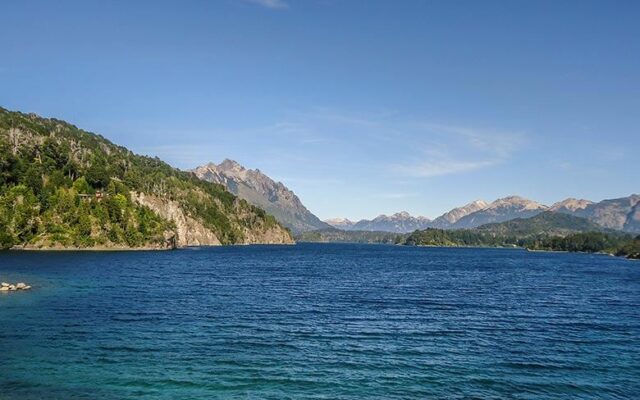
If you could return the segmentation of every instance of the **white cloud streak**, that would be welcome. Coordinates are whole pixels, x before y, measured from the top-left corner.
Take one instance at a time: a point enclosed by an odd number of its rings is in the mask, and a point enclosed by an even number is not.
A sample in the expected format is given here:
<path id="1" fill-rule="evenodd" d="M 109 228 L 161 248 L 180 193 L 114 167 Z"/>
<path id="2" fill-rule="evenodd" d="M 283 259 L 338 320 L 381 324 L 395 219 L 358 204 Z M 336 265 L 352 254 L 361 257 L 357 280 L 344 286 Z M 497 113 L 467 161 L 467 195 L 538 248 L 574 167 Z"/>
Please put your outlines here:
<path id="1" fill-rule="evenodd" d="M 396 166 L 395 170 L 405 176 L 418 177 L 433 177 L 468 172 L 494 165 L 497 163 L 489 160 L 483 161 L 444 160 L 436 160 L 434 161 L 429 161 L 419 162 L 415 164 L 407 165 L 400 165 Z"/>
<path id="2" fill-rule="evenodd" d="M 281 0 L 248 0 L 249 2 L 271 9 L 284 9 L 288 8 L 288 5 L 285 1 Z"/>
<path id="3" fill-rule="evenodd" d="M 522 134 L 513 132 L 502 132 L 450 125 L 423 122 L 416 124 L 417 130 L 421 132 L 427 137 L 420 157 L 412 157 L 413 161 L 409 163 L 392 165 L 391 169 L 404 176 L 425 178 L 464 173 L 486 168 L 506 162 L 524 143 L 525 139 Z"/>

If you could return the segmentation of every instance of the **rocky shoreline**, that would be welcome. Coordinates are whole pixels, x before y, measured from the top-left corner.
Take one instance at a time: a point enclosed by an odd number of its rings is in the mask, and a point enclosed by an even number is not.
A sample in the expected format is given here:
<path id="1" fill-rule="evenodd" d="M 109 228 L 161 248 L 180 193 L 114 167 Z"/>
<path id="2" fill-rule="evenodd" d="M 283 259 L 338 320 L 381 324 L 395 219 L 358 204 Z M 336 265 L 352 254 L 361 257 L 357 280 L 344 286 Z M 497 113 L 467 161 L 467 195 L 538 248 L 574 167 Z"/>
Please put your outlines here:
<path id="1" fill-rule="evenodd" d="M 166 251 L 176 249 L 171 247 L 153 246 L 130 247 L 124 246 L 92 246 L 88 247 L 66 246 L 43 246 L 17 245 L 10 248 L 11 251 L 62 251 L 60 252 L 69 251 L 93 251 L 97 252 L 116 251 Z"/>

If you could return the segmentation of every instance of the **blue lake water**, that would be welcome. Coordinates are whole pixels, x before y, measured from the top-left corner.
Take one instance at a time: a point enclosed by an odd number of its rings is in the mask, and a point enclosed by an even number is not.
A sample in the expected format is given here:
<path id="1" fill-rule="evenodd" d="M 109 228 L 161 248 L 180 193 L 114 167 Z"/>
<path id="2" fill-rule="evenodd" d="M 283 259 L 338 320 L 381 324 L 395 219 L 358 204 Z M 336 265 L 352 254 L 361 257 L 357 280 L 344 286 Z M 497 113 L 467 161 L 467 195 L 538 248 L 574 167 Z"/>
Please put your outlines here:
<path id="1" fill-rule="evenodd" d="M 118 399 L 129 398 L 186 399 L 213 398 L 268 399 L 304 398 L 333 399 L 513 398 L 518 399 L 640 399 L 640 263 L 601 255 L 541 253 L 504 249 L 453 249 L 366 245 L 304 244 L 293 246 L 243 246 L 156 252 L 0 252 L 0 281 L 25 281 L 35 287 L 32 291 L 0 294 L 0 399 Z"/>

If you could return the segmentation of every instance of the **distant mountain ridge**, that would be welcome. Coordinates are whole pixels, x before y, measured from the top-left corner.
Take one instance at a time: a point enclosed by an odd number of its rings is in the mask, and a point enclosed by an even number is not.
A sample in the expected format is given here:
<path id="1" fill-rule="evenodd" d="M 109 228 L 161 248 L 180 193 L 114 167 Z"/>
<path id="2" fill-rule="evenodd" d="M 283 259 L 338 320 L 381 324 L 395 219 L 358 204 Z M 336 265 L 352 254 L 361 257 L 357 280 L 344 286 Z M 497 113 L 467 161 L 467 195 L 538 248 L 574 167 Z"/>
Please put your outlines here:
<path id="1" fill-rule="evenodd" d="M 308 231 L 327 228 L 330 226 L 323 222 L 305 207 L 295 193 L 280 182 L 275 181 L 257 169 L 248 169 L 233 160 L 225 159 L 221 164 L 210 163 L 196 168 L 192 171 L 198 177 L 203 180 L 223 185 L 228 191 L 254 205 L 263 209 L 273 216 L 282 224 L 292 230 L 296 234 Z"/>
<path id="2" fill-rule="evenodd" d="M 429 227 L 431 223 L 431 219 L 421 216 L 415 217 L 411 215 L 406 211 L 402 211 L 389 216 L 383 214 L 371 220 L 364 219 L 356 222 L 343 218 L 338 218 L 326 220 L 324 222 L 336 228 L 349 231 L 362 231 L 381 232 L 404 233 L 411 232 Z"/>
<path id="3" fill-rule="evenodd" d="M 498 199 L 491 203 L 486 207 L 463 217 L 450 226 L 454 229 L 465 229 L 474 228 L 485 224 L 492 223 L 502 222 L 518 218 L 528 218 L 548 209 L 548 207 L 534 201 L 523 198 L 519 196 L 510 196 L 504 198 Z"/>
<path id="4" fill-rule="evenodd" d="M 448 212 L 447 212 L 433 220 L 431 227 L 440 228 L 447 228 L 454 224 L 462 218 L 468 215 L 487 208 L 490 204 L 483 200 L 476 200 L 472 202 L 461 207 L 457 207 Z"/>
<path id="5" fill-rule="evenodd" d="M 356 223 L 346 218 L 342 218 L 338 217 L 339 218 L 333 218 L 322 221 L 333 227 L 340 229 L 347 230 L 351 230 L 351 229 L 355 224 Z"/>
<path id="6" fill-rule="evenodd" d="M 640 195 L 634 194 L 626 197 L 595 202 L 589 200 L 570 198 L 557 202 L 550 207 L 534 201 L 518 196 L 510 196 L 498 199 L 490 203 L 480 200 L 474 201 L 464 206 L 455 208 L 431 221 L 425 217 L 413 217 L 405 212 L 395 214 L 389 217 L 383 215 L 372 220 L 362 220 L 355 223 L 345 219 L 324 221 L 337 228 L 347 230 L 380 231 L 396 232 L 401 233 L 430 228 L 449 229 L 472 229 L 488 224 L 499 223 L 513 220 L 530 218 L 547 211 L 585 218 L 600 227 L 634 233 L 640 233 Z"/>
<path id="7" fill-rule="evenodd" d="M 404 233 L 427 228 L 432 221 L 428 218 L 420 216 L 417 217 L 411 216 L 408 212 L 404 211 L 389 216 L 385 215 L 381 215 L 371 220 L 363 220 L 359 221 L 352 226 L 351 230 L 370 231 L 382 231 L 398 233 Z"/>

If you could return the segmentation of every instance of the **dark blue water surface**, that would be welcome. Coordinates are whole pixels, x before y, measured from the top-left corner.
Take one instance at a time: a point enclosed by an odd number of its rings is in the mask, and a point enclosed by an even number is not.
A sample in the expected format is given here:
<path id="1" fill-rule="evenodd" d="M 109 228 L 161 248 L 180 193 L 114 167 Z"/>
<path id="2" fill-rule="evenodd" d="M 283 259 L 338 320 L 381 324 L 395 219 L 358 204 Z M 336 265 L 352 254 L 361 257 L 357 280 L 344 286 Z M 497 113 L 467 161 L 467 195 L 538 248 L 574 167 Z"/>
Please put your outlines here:
<path id="1" fill-rule="evenodd" d="M 300 244 L 296 246 L 227 247 L 159 252 L 0 252 L 0 281 L 24 281 L 34 286 L 33 291 L 0 294 L 0 399 L 111 399 L 136 398 L 170 399 L 225 398 L 258 399 L 314 398 L 333 399 L 511 398 L 520 399 L 640 399 L 640 263 L 601 255 L 533 253 L 520 250 L 415 248 L 393 246 Z"/>

